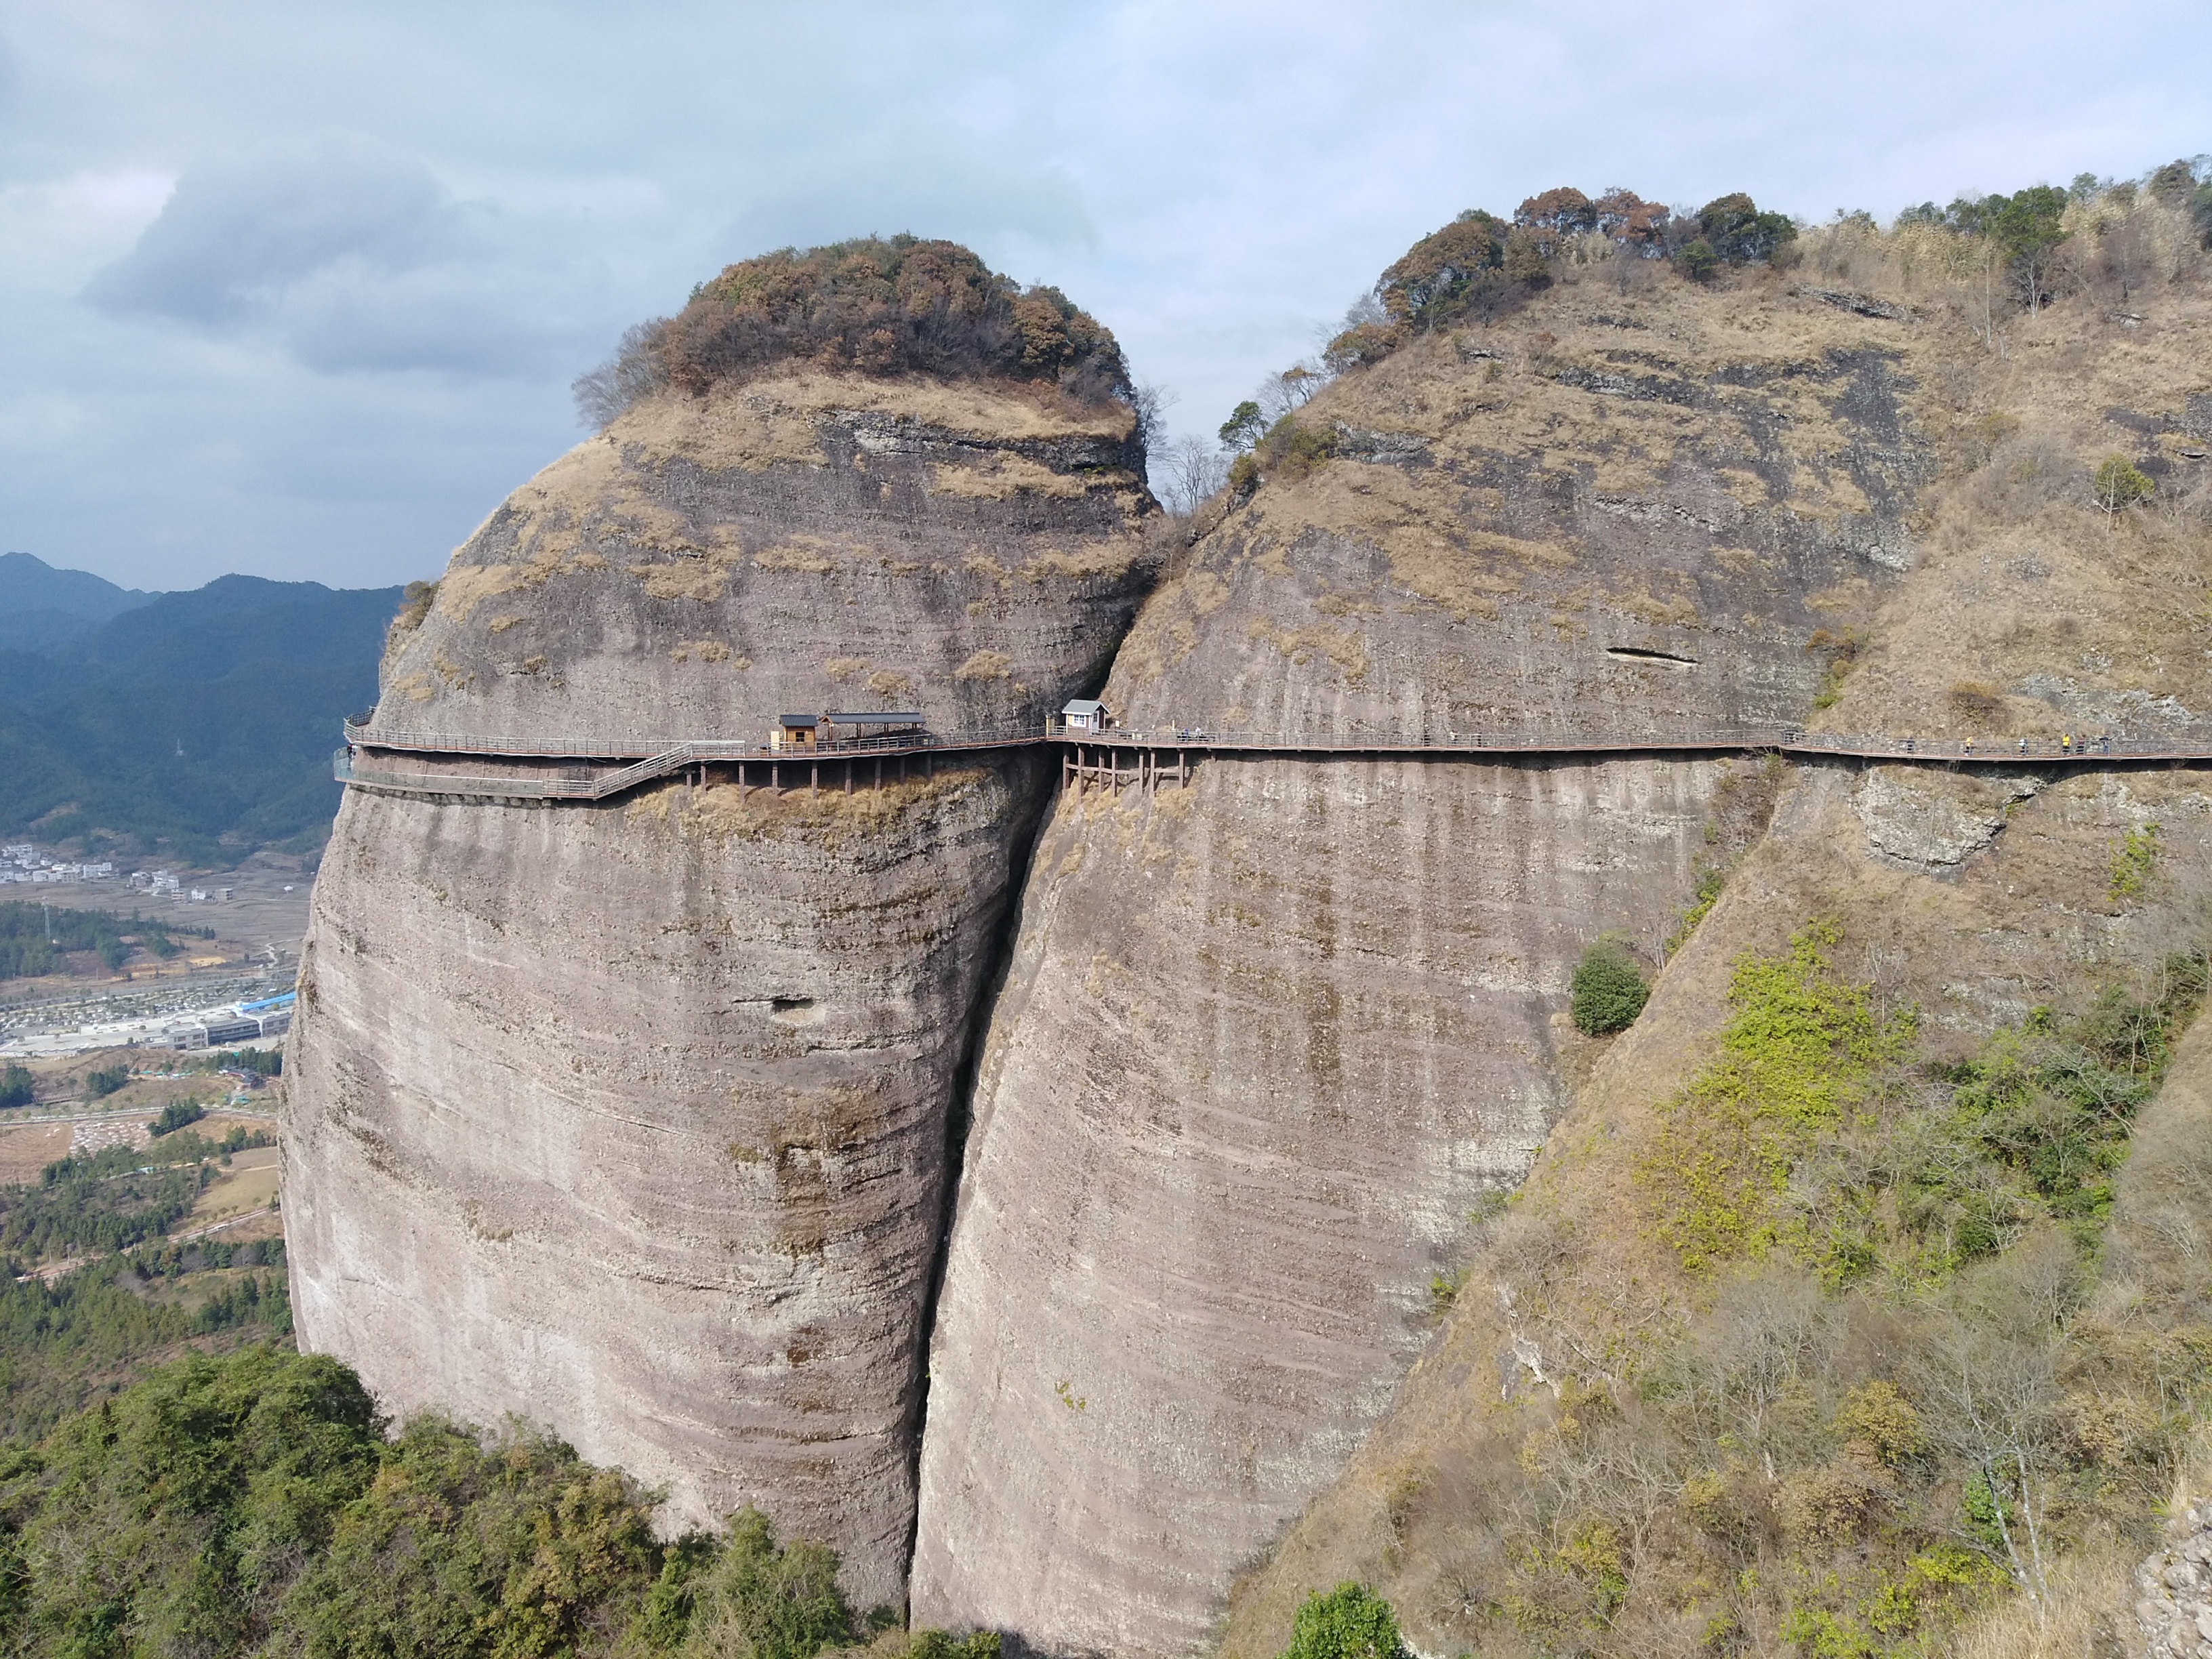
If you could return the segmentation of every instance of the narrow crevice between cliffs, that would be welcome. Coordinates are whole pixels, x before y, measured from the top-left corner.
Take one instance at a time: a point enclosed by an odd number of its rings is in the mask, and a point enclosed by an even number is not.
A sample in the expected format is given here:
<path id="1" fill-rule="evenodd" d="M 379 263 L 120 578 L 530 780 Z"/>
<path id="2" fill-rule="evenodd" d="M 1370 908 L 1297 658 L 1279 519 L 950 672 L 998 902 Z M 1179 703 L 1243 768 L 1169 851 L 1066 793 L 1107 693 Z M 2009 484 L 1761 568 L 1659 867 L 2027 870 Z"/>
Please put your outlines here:
<path id="1" fill-rule="evenodd" d="M 1036 769 L 1034 802 L 1015 828 L 1011 841 L 1006 884 L 1000 917 L 990 931 L 988 951 L 954 1073 L 945 1127 L 945 1171 L 937 1236 L 925 1287 L 908 1437 L 909 1473 L 918 1497 L 923 1436 L 927 1430 L 932 1340 L 948 1259 L 981 1057 L 991 1020 L 1011 969 L 1037 845 L 1047 817 L 1056 809 L 1060 789 L 1056 763 L 1050 773 L 1039 765 L 1031 751 L 1012 751 L 1009 766 Z M 919 1523 L 918 1500 L 909 1522 L 904 1559 L 910 1599 L 904 1611 L 911 1620 L 910 1578 Z"/>

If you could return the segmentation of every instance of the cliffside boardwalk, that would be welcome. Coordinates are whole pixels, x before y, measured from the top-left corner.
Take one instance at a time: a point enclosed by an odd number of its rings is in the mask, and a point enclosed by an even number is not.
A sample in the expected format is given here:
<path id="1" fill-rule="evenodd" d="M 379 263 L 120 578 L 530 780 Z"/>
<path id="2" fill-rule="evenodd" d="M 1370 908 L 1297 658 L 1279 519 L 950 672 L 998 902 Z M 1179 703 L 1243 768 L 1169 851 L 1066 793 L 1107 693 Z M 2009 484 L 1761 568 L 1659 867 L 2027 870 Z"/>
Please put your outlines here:
<path id="1" fill-rule="evenodd" d="M 732 769 L 738 787 L 819 791 L 825 764 L 833 785 L 846 791 L 904 781 L 915 760 L 933 773 L 937 757 L 1049 744 L 1063 749 L 1062 780 L 1115 788 L 1186 782 L 1195 757 L 1269 756 L 1498 761 L 1612 755 L 1777 753 L 1801 757 L 1999 769 L 2023 765 L 2150 765 L 2212 763 L 2212 744 L 2184 743 L 2166 737 L 2073 736 L 1962 739 L 1820 732 L 1786 728 L 1638 734 L 1449 733 L 1443 741 L 1184 728 L 1164 731 L 1075 729 L 1054 720 L 1042 727 L 1016 726 L 940 734 L 925 730 L 828 740 L 796 754 L 736 739 L 487 738 L 447 734 L 396 734 L 348 723 L 347 746 L 334 756 L 333 774 L 342 784 L 400 793 L 554 801 L 599 801 L 679 773 L 704 782 L 708 767 Z M 362 749 L 397 754 L 577 765 L 629 763 L 596 772 L 503 775 L 398 769 L 361 761 Z"/>

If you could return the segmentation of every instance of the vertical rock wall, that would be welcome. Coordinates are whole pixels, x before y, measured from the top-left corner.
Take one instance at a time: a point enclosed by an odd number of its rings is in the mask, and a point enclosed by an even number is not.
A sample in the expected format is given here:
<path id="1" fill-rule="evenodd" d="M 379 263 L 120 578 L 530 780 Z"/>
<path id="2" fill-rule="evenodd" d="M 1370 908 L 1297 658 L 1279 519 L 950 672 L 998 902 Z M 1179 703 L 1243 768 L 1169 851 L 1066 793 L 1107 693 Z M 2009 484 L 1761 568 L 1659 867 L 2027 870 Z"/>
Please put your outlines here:
<path id="1" fill-rule="evenodd" d="M 1664 927 L 1705 848 L 1710 807 L 1732 763 L 1635 761 L 1521 768 L 1389 763 L 1206 762 L 1188 790 L 1066 797 L 1037 847 L 1012 968 L 993 1018 L 934 1343 L 914 1606 L 919 1620 L 1000 1626 L 1049 1651 L 1176 1652 L 1203 1644 L 1224 1586 L 1349 1455 L 1434 1323 L 1433 1277 L 1448 1267 L 1475 1207 L 1522 1178 L 1563 1098 L 1555 1012 L 1594 918 L 1644 934 Z"/>
<path id="2" fill-rule="evenodd" d="M 1476 1206 L 1522 1178 L 1565 1099 L 1577 1042 L 1561 1019 L 1574 961 L 1591 939 L 1618 932 L 1654 962 L 1698 877 L 1758 832 L 1778 781 L 1755 764 L 1659 755 L 1616 760 L 1388 763 L 1345 758 L 1203 761 L 1190 789 L 1061 802 L 1035 857 L 1012 970 L 994 1011 L 933 1342 L 913 1597 L 919 1620 L 999 1626 L 1051 1652 L 1189 1653 L 1218 1627 L 1228 1587 L 1344 1465 L 1432 1329 L 1431 1278 L 1457 1257 Z M 1827 664 L 1814 643 L 1863 621 L 1912 555 L 1905 510 L 1928 463 L 1899 354 L 1849 323 L 1814 318 L 1819 343 L 1752 332 L 1700 295 L 1587 318 L 1582 296 L 1548 298 L 1513 328 L 1428 339 L 1326 392 L 1297 415 L 1334 453 L 1284 464 L 1247 499 L 1231 501 L 1131 629 L 1104 697 L 1130 728 L 1250 732 L 1316 743 L 1523 733 L 1551 742 L 1650 739 L 1806 719 Z"/>
<path id="3" fill-rule="evenodd" d="M 910 1530 L 922 1317 L 942 1224 L 951 1091 L 1048 773 L 1042 756 L 1011 750 L 957 766 L 825 775 L 823 793 L 744 792 L 726 771 L 596 805 L 549 805 L 349 790 L 323 869 L 304 960 L 286 1150 L 295 1304 L 303 1345 L 343 1357 L 396 1409 L 437 1407 L 479 1422 L 514 1411 L 671 1492 L 671 1522 L 700 1523 L 752 1501 L 788 1532 L 835 1543 L 856 1604 L 900 1601 Z M 641 407 L 522 489 L 458 553 L 432 604 L 398 629 L 375 729 L 430 738 L 761 737 L 784 710 L 916 708 L 942 733 L 1024 721 L 1094 685 L 1152 574 L 1129 416 L 1028 392 L 798 379 Z M 371 751 L 383 770 L 439 763 Z"/>

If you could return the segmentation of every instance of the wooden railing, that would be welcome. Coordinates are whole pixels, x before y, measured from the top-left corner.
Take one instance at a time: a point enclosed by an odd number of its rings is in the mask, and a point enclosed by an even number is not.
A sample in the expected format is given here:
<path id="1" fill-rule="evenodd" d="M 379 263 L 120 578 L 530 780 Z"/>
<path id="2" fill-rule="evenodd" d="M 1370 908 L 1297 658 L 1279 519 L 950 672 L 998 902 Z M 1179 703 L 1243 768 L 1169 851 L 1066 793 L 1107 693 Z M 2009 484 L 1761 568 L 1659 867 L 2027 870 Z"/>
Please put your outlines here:
<path id="1" fill-rule="evenodd" d="M 599 800 L 695 767 L 732 764 L 786 766 L 836 763 L 998 750 L 1050 744 L 1115 751 L 1209 755 L 1364 756 L 1449 758 L 1641 754 L 1762 752 L 1997 768 L 2019 764 L 2212 762 L 2212 744 L 2154 735 L 1937 739 L 1806 732 L 1789 727 L 1740 727 L 1694 732 L 1601 734 L 1574 732 L 1447 732 L 1441 739 L 1385 733 L 1291 733 L 1197 727 L 1083 729 L 1056 720 L 945 734 L 915 730 L 822 741 L 812 746 L 776 750 L 737 740 L 586 737 L 527 739 L 381 732 L 348 721 L 349 746 L 334 756 L 333 774 L 342 783 L 410 793 L 545 800 Z M 401 753 L 588 763 L 625 759 L 629 764 L 584 777 L 400 770 L 358 758 L 362 749 Z"/>

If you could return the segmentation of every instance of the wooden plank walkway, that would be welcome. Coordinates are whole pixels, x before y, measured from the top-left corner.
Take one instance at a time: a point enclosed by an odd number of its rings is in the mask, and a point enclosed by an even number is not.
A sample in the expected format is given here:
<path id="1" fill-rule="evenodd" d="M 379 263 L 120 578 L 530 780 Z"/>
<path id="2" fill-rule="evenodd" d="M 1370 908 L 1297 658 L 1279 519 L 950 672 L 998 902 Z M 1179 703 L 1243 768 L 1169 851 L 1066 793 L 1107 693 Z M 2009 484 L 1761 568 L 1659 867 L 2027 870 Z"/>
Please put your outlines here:
<path id="1" fill-rule="evenodd" d="M 1778 753 L 1809 758 L 1838 758 L 1996 769 L 2027 765 L 2135 766 L 2212 763 L 2212 744 L 2186 744 L 2168 738 L 2069 737 L 1947 739 L 1814 732 L 1782 727 L 1643 734 L 1448 733 L 1441 742 L 1380 734 L 1318 736 L 1196 728 L 1082 732 L 1059 725 L 1010 726 L 957 733 L 909 732 L 826 741 L 815 749 L 776 750 L 738 740 L 592 737 L 514 738 L 386 732 L 347 723 L 348 746 L 334 756 L 333 774 L 342 783 L 380 791 L 524 800 L 599 801 L 678 773 L 704 781 L 708 768 L 734 769 L 738 787 L 819 790 L 823 766 L 848 793 L 864 775 L 870 787 L 904 779 L 914 759 L 933 774 L 936 757 L 1049 744 L 1062 748 L 1062 780 L 1119 787 L 1187 781 L 1192 759 L 1201 757 L 1371 757 L 1494 762 L 1598 756 Z M 359 756 L 364 748 L 386 753 L 614 766 L 585 775 L 503 775 L 397 769 Z"/>

